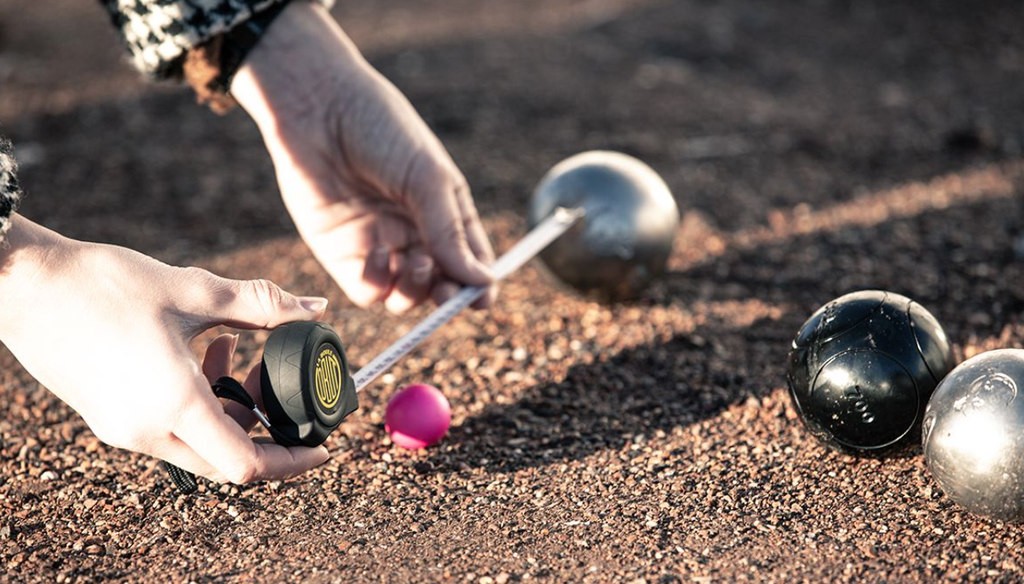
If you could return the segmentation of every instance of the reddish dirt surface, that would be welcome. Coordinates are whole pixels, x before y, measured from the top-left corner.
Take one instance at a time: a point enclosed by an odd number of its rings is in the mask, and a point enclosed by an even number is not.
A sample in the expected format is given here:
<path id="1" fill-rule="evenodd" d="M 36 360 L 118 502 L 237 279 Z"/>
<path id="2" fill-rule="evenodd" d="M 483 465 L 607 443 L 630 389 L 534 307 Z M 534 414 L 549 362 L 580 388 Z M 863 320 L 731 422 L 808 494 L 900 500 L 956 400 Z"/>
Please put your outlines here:
<path id="1" fill-rule="evenodd" d="M 1024 534 L 1021 527 L 974 518 L 947 500 L 930 477 L 916 446 L 888 459 L 861 459 L 825 451 L 802 431 L 784 389 L 784 360 L 791 337 L 811 311 L 831 298 L 859 288 L 886 288 L 914 297 L 943 321 L 960 357 L 1024 343 L 1024 215 L 1024 42 L 1020 2 L 745 1 L 391 0 L 345 3 L 336 12 L 377 65 L 408 94 L 466 171 L 498 247 L 505 249 L 523 233 L 527 195 L 541 174 L 566 155 L 593 148 L 618 149 L 643 158 L 665 176 L 685 214 L 669 274 L 637 303 L 607 307 L 574 297 L 529 266 L 511 279 L 493 312 L 460 316 L 362 396 L 362 409 L 329 440 L 335 458 L 297 481 L 207 489 L 193 497 L 178 497 L 154 460 L 101 445 L 77 415 L 33 381 L 4 350 L 0 394 L 0 563 L 3 581 L 614 582 L 1012 582 L 1024 579 Z M 325 294 L 353 361 L 361 365 L 425 314 L 424 310 L 399 318 L 349 305 L 298 240 L 275 191 L 272 168 L 254 127 L 240 112 L 221 119 L 194 106 L 184 89 L 143 84 L 125 67 L 99 9 L 81 0 L 6 0 L 0 8 L 0 122 L 23 159 L 27 215 L 70 236 L 127 245 L 177 264 L 199 264 L 231 277 L 268 277 L 297 292 Z M 412 382 L 434 383 L 451 399 L 455 423 L 444 444 L 415 454 L 392 447 L 382 430 L 383 403 L 398 386 Z M 257 360 L 264 334 L 245 334 L 238 369 Z"/>

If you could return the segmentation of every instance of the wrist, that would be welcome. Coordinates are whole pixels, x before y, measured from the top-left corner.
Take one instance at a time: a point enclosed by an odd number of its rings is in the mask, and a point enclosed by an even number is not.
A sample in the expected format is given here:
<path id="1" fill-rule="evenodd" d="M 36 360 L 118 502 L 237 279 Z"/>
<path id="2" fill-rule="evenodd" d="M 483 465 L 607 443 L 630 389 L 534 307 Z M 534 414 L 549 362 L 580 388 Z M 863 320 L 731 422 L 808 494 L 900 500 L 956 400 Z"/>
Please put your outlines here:
<path id="1" fill-rule="evenodd" d="M 350 88 L 372 69 L 334 19 L 320 4 L 302 1 L 289 3 L 258 43 L 250 52 L 232 80 L 230 93 L 264 132 L 277 126 L 278 120 L 285 115 L 307 114 L 312 110 L 324 107 L 324 100 L 318 98 L 326 89 L 341 86 Z"/>
<path id="2" fill-rule="evenodd" d="M 3 242 L 0 246 L 0 285 L 12 273 L 19 272 L 21 266 L 40 264 L 44 250 L 57 243 L 62 237 L 14 212 L 10 218 L 11 226 Z"/>
<path id="3" fill-rule="evenodd" d="M 11 225 L 0 248 L 0 298 L 4 300 L 5 309 L 0 316 L 1 332 L 5 331 L 11 318 L 17 315 L 26 300 L 31 302 L 32 294 L 41 279 L 43 273 L 51 270 L 55 267 L 56 259 L 69 248 L 73 241 L 60 235 L 17 214 L 11 214 Z"/>

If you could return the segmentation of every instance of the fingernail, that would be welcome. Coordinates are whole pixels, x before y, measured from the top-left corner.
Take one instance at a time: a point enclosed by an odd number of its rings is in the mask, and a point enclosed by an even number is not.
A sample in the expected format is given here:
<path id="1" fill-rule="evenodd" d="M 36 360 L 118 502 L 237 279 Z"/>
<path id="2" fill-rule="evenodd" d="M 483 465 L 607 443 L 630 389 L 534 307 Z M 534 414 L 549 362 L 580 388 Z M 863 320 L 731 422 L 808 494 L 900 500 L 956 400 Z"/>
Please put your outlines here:
<path id="1" fill-rule="evenodd" d="M 433 273 L 433 266 L 429 264 L 417 267 L 412 271 L 412 280 L 415 285 L 426 285 L 430 280 Z"/>
<path id="2" fill-rule="evenodd" d="M 240 336 L 241 335 L 235 334 L 232 337 L 229 354 L 233 355 L 235 353 Z"/>
<path id="3" fill-rule="evenodd" d="M 328 304 L 328 299 L 321 297 L 299 297 L 299 303 L 303 309 L 310 312 L 319 313 L 325 310 Z"/>
<path id="4" fill-rule="evenodd" d="M 389 267 L 390 259 L 390 250 L 386 247 L 377 247 L 372 253 L 371 262 L 376 269 L 383 270 L 387 269 Z"/>

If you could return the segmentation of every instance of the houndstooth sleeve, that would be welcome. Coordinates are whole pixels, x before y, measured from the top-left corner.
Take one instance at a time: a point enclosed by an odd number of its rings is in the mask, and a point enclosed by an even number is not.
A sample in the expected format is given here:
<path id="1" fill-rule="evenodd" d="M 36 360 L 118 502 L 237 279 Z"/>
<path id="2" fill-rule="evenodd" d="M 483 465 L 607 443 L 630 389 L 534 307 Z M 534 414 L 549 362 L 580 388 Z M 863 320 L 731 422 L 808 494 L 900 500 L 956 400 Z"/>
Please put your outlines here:
<path id="1" fill-rule="evenodd" d="M 231 29 L 257 13 L 283 0 L 99 0 L 109 13 L 113 23 L 122 34 L 137 68 L 154 77 L 162 78 L 179 76 L 182 57 L 191 48 Z M 329 8 L 335 0 L 314 0 Z"/>
<path id="2" fill-rule="evenodd" d="M 0 136 L 0 241 L 5 236 L 11 225 L 11 215 L 16 211 L 21 199 L 21 191 L 16 176 L 17 169 L 10 142 Z"/>

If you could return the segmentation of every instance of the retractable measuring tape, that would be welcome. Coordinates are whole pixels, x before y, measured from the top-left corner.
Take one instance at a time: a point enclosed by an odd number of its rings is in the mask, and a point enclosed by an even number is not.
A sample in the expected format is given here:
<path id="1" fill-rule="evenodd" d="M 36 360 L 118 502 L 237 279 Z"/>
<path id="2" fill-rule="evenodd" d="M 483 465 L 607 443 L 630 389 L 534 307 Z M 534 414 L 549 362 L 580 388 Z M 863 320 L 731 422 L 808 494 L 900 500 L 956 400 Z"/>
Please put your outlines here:
<path id="1" fill-rule="evenodd" d="M 336 427 L 357 408 L 357 394 L 439 328 L 483 295 L 487 287 L 465 287 L 458 292 L 357 372 L 352 374 L 339 336 L 331 326 L 321 322 L 298 322 L 282 325 L 273 331 L 265 344 L 261 367 L 261 393 L 265 411 L 261 410 L 238 381 L 230 377 L 222 377 L 212 384 L 213 391 L 219 397 L 239 402 L 252 411 L 277 443 L 286 446 L 316 446 L 322 444 Z M 491 266 L 495 281 L 502 280 L 529 261 L 583 217 L 585 210 L 559 208 L 530 232 Z M 198 487 L 195 475 L 169 463 L 164 463 L 169 475 L 182 493 L 193 493 Z"/>

